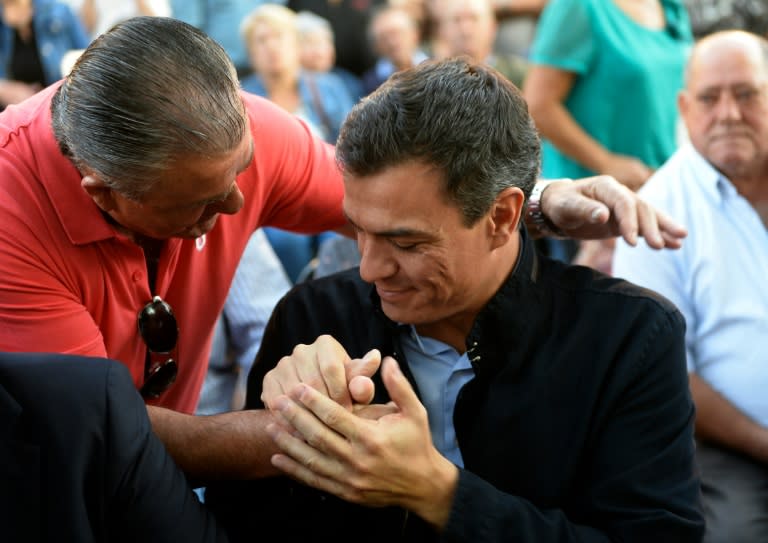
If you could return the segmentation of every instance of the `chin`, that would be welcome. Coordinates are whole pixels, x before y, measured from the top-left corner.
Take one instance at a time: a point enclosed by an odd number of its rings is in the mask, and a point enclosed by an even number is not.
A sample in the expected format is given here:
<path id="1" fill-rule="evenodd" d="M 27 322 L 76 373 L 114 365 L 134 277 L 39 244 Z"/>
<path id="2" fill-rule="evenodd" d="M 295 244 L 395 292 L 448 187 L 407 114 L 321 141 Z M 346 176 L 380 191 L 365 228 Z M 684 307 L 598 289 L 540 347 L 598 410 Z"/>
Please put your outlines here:
<path id="1" fill-rule="evenodd" d="M 175 237 L 186 239 L 195 239 L 210 232 L 215 225 L 218 217 L 218 215 L 216 215 L 207 220 L 189 227 L 174 236 Z"/>

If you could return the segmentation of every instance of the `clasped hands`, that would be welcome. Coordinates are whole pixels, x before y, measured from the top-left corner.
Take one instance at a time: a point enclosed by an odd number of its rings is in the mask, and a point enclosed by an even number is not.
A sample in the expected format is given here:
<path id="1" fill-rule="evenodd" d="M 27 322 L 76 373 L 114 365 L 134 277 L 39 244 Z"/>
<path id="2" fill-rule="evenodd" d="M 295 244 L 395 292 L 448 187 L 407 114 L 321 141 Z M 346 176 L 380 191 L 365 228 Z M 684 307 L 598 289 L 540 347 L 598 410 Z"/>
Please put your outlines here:
<path id="1" fill-rule="evenodd" d="M 400 506 L 411 511 L 439 529 L 447 521 L 458 477 L 458 469 L 438 452 L 432 444 L 426 411 L 394 359 L 387 357 L 382 362 L 380 353 L 373 349 L 361 359 L 351 359 L 341 345 L 330 336 L 321 336 L 311 345 L 300 345 L 265 376 L 262 399 L 276 417 L 267 430 L 281 452 L 272 456 L 272 464 L 296 480 L 354 503 L 370 506 Z M 382 381 L 391 399 L 388 404 L 371 404 L 375 386 L 370 378 L 381 365 Z"/>

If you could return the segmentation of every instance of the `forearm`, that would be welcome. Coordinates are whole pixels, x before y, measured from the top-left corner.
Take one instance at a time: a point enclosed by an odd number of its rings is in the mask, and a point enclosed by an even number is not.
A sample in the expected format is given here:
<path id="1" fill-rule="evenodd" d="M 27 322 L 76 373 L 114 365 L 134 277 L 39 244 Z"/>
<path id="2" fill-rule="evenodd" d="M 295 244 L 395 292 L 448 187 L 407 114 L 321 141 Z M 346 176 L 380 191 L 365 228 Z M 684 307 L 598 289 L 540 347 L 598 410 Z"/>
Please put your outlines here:
<path id="1" fill-rule="evenodd" d="M 198 416 L 188 415 L 149 405 L 148 410 L 153 429 L 176 462 L 192 480 L 200 483 L 224 479 L 253 479 L 278 474 L 277 470 L 271 466 L 270 458 L 277 450 L 265 429 L 272 420 L 272 416 L 267 410 L 254 410 L 238 411 L 210 416 Z"/>
<path id="2" fill-rule="evenodd" d="M 459 469 L 444 457 L 439 456 L 434 471 L 423 479 L 423 492 L 413 499 L 403 501 L 403 507 L 410 510 L 440 531 L 444 530 L 450 515 L 459 477 Z"/>
<path id="3" fill-rule="evenodd" d="M 493 0 L 492 4 L 495 12 L 498 16 L 535 15 L 539 15 L 546 4 L 547 0 Z"/>
<path id="4" fill-rule="evenodd" d="M 709 384 L 694 373 L 689 373 L 689 380 L 691 391 L 696 407 L 696 422 L 695 429 L 697 437 L 741 452 L 761 462 L 768 463 L 768 429 L 755 422 L 713 388 Z"/>
<path id="5" fill-rule="evenodd" d="M 602 173 L 604 169 L 603 165 L 610 155 L 609 151 L 587 133 L 575 120 L 565 107 L 559 102 L 549 102 L 533 109 L 531 113 L 541 134 L 547 139 L 561 152 L 593 172 Z"/>

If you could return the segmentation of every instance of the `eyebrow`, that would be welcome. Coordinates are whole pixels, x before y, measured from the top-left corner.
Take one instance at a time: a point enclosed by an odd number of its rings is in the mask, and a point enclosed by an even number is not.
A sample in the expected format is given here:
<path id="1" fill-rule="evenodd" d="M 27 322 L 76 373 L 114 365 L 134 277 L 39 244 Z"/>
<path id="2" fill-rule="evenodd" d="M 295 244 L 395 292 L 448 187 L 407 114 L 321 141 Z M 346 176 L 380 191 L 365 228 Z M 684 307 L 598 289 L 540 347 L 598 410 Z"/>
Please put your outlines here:
<path id="1" fill-rule="evenodd" d="M 388 230 L 377 231 L 369 232 L 370 234 L 381 237 L 390 238 L 401 238 L 420 237 L 431 238 L 432 236 L 427 232 L 404 227 L 402 228 L 396 228 Z M 344 214 L 347 220 L 355 229 L 363 231 L 365 230 L 355 223 L 345 212 Z"/>

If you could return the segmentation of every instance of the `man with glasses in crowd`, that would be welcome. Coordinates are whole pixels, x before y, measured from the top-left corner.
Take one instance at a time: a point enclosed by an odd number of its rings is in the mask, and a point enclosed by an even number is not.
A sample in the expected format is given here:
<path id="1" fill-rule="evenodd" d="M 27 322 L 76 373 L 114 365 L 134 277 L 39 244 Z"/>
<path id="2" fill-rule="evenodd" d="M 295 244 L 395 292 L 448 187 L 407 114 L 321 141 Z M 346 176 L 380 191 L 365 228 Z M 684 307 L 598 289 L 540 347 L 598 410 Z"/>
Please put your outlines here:
<path id="1" fill-rule="evenodd" d="M 138 17 L 122 23 L 92 42 L 66 79 L 0 115 L 0 215 L 4 234 L 0 242 L 0 350 L 61 352 L 114 358 L 126 364 L 136 385 L 144 392 L 153 426 L 183 469 L 195 477 L 255 477 L 274 472 L 268 460 L 274 448 L 263 428 L 272 418 L 267 412 L 247 411 L 208 417 L 192 417 L 205 374 L 212 332 L 243 250 L 253 231 L 263 224 L 306 233 L 346 227 L 342 208 L 343 186 L 331 146 L 312 136 L 304 124 L 265 101 L 240 91 L 235 71 L 224 50 L 199 30 L 175 19 Z M 550 184 L 534 208 L 531 224 L 560 228 L 568 235 L 582 237 L 624 236 L 634 244 L 639 234 L 655 247 L 679 246 L 684 230 L 606 177 Z"/>

